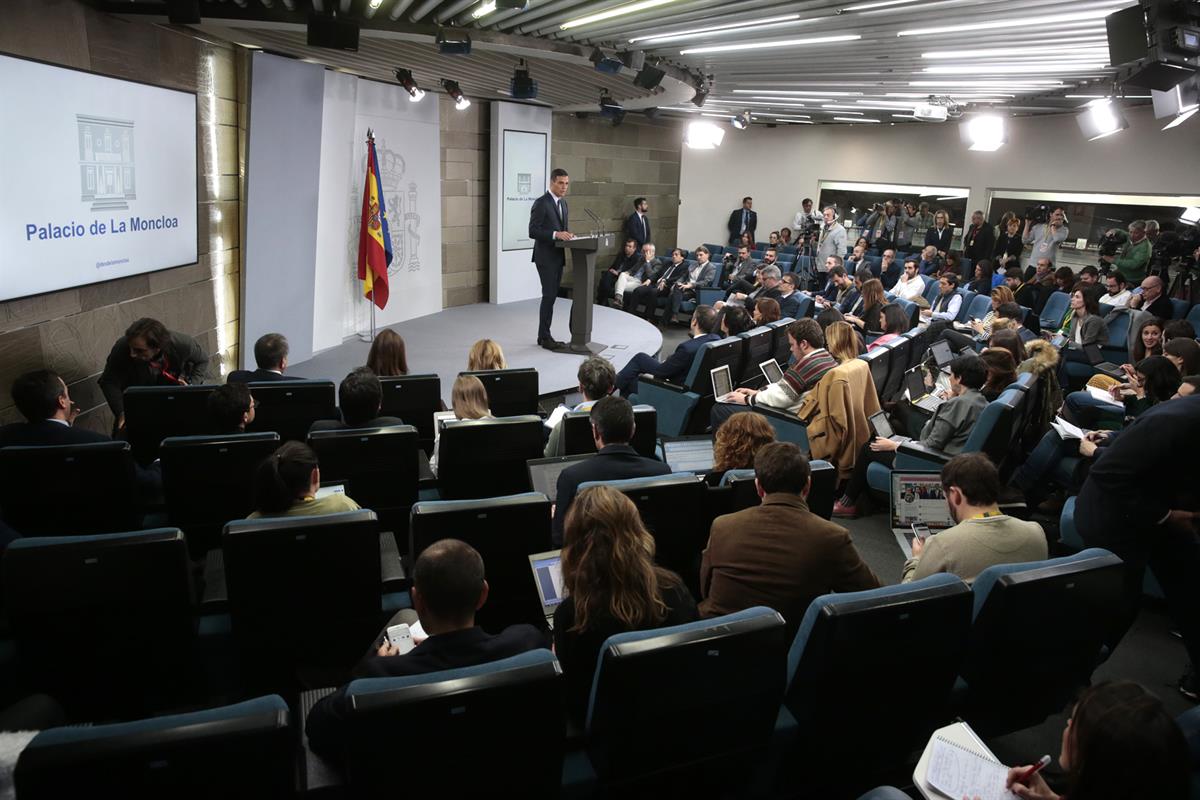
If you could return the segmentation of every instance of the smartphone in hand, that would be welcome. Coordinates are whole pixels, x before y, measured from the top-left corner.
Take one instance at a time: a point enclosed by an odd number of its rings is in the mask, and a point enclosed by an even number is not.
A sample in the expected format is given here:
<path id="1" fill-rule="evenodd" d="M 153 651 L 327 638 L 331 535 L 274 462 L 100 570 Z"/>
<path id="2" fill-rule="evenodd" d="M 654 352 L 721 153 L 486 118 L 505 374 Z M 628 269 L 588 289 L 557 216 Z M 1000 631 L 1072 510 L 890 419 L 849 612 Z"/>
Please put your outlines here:
<path id="1" fill-rule="evenodd" d="M 912 530 L 915 537 L 923 542 L 928 538 L 931 532 L 928 526 L 924 523 L 914 522 L 912 525 Z"/>
<path id="2" fill-rule="evenodd" d="M 400 655 L 408 654 L 415 646 L 411 632 L 410 627 L 407 623 L 400 623 L 400 624 L 392 626 L 387 629 L 387 638 L 390 644 L 398 649 Z"/>

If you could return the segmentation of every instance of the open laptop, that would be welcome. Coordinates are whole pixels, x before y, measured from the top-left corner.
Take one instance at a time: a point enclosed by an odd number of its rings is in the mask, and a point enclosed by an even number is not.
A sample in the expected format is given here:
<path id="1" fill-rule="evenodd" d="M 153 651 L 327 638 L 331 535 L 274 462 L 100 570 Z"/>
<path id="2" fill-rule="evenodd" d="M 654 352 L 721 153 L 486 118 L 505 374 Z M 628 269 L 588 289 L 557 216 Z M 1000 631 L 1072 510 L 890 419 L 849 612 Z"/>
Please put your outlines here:
<path id="1" fill-rule="evenodd" d="M 556 501 L 557 484 L 558 478 L 562 471 L 573 464 L 594 457 L 594 453 L 568 456 L 561 456 L 539 459 L 530 459 L 527 463 L 530 485 L 533 491 L 540 492 L 546 495 L 552 503 Z"/>
<path id="2" fill-rule="evenodd" d="M 933 535 L 955 524 L 948 508 L 939 471 L 892 471 L 891 476 L 891 488 L 889 500 L 892 532 L 907 557 L 911 557 L 911 542 L 914 535 L 912 528 L 914 523 L 925 524 Z"/>
<path id="3" fill-rule="evenodd" d="M 775 359 L 769 359 L 759 364 L 760 370 L 769 384 L 773 384 L 783 379 L 783 370 Z"/>
<path id="4" fill-rule="evenodd" d="M 714 397 L 720 399 L 730 394 L 733 390 L 733 385 L 729 365 L 725 365 L 711 369 L 710 374 Z"/>
<path id="5" fill-rule="evenodd" d="M 870 416 L 869 421 L 877 436 L 884 438 L 897 443 L 901 443 L 911 441 L 910 437 L 900 435 L 896 434 L 892 428 L 885 412 L 881 411 Z"/>
<path id="6" fill-rule="evenodd" d="M 930 393 L 925 383 L 924 372 L 920 365 L 905 373 L 904 380 L 911 404 L 930 413 L 936 412 L 944 400 L 936 395 Z"/>
<path id="7" fill-rule="evenodd" d="M 547 626 L 553 629 L 553 618 L 556 609 L 567 596 L 563 584 L 561 565 L 561 549 L 528 555 L 534 581 L 542 604 Z"/>
<path id="8" fill-rule="evenodd" d="M 930 350 L 934 358 L 940 371 L 948 372 L 950 363 L 954 360 L 955 355 L 949 343 L 943 339 L 939 339 L 931 343 Z"/>
<path id="9" fill-rule="evenodd" d="M 664 460 L 673 472 L 687 472 L 704 473 L 712 470 L 714 463 L 714 439 L 710 436 L 698 436 L 662 441 Z"/>

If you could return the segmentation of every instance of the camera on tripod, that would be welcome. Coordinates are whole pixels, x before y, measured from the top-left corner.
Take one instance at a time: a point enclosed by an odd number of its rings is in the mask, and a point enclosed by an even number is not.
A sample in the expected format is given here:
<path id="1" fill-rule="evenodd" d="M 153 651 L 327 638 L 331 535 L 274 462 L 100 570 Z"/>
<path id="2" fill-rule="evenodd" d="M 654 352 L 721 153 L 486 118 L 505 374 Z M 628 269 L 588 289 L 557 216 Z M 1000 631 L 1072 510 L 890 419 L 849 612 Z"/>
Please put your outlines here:
<path id="1" fill-rule="evenodd" d="M 1120 233 L 1110 230 L 1102 238 L 1099 245 L 1098 256 L 1100 257 L 1116 255 L 1124 242 L 1123 238 Z M 1100 258 L 1097 265 L 1102 275 L 1107 275 L 1112 265 Z"/>
<path id="2" fill-rule="evenodd" d="M 1048 205 L 1044 204 L 1038 204 L 1027 208 L 1024 213 L 1024 218 L 1034 224 L 1044 224 L 1048 222 L 1050 217 L 1050 209 Z"/>

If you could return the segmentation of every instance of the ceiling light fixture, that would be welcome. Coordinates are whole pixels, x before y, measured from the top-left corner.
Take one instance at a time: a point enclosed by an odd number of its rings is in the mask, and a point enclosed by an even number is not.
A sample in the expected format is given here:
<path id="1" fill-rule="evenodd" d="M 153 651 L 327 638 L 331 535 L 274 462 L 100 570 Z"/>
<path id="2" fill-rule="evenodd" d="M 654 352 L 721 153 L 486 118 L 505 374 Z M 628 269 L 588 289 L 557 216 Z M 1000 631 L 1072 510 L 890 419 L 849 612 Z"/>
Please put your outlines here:
<path id="1" fill-rule="evenodd" d="M 397 80 L 410 96 L 410 102 L 418 102 L 425 96 L 425 92 L 418 86 L 410 70 L 401 68 L 394 69 L 394 74 Z"/>
<path id="2" fill-rule="evenodd" d="M 1055 72 L 1098 71 L 1108 68 L 1107 60 L 1099 62 L 1048 62 L 1023 64 L 953 65 L 926 67 L 921 70 L 925 74 L 972 75 L 978 74 L 982 70 L 992 74 L 1024 74 L 1028 72 Z"/>
<path id="3" fill-rule="evenodd" d="M 471 17 L 473 20 L 477 20 L 494 12 L 497 10 L 497 5 L 496 0 L 489 0 L 489 2 L 484 3 L 479 6 L 471 13 Z"/>
<path id="4" fill-rule="evenodd" d="M 1107 55 L 1107 46 L 1103 40 L 1096 40 L 1095 44 L 1083 44 L 1071 46 L 1029 48 L 1023 49 L 997 48 L 974 50 L 939 50 L 922 53 L 921 58 L 930 60 L 943 59 L 971 59 L 989 57 L 1040 57 L 1046 54 L 1056 54 L 1071 57 L 1075 54 L 1082 56 L 1093 54 Z"/>
<path id="5" fill-rule="evenodd" d="M 778 95 L 782 96 L 811 94 L 811 92 L 792 90 L 746 89 L 734 89 L 733 94 L 774 95 Z M 830 91 L 826 91 L 822 90 L 819 94 L 833 96 L 862 96 L 864 92 Z"/>
<path id="6" fill-rule="evenodd" d="M 793 39 L 737 44 L 708 46 L 681 50 L 680 55 L 728 52 L 820 44 L 860 40 L 863 36 L 855 34 L 848 34 L 800 39 Z"/>
<path id="7" fill-rule="evenodd" d="M 464 95 L 457 81 L 443 79 L 441 82 L 446 93 L 454 100 L 456 109 L 462 111 L 470 107 L 471 103 Z"/>
<path id="8" fill-rule="evenodd" d="M 531 78 L 529 70 L 525 60 L 521 58 L 514 69 L 514 73 L 510 83 L 510 93 L 513 98 L 527 100 L 536 99 L 538 95 L 538 83 Z"/>
<path id="9" fill-rule="evenodd" d="M 731 125 L 737 130 L 745 130 L 751 125 L 752 119 L 750 110 L 746 110 L 735 116 L 731 119 Z"/>
<path id="10" fill-rule="evenodd" d="M 918 0 L 880 0 L 877 2 L 873 2 L 855 5 L 841 9 L 841 13 L 865 11 L 871 9 L 887 7 L 906 4 L 914 2 L 918 2 Z"/>
<path id="11" fill-rule="evenodd" d="M 899 37 L 933 35 L 948 33 L 1009 28 L 1026 28 L 1032 30 L 1061 23 L 1090 20 L 1101 20 L 1111 12 L 1111 6 L 1128 5 L 1127 0 L 1118 0 L 1118 2 L 1106 3 L 1106 8 L 1077 12 L 1029 17 L 1030 16 L 1009 17 L 1004 19 L 955 25 L 901 30 L 895 34 Z"/>
<path id="12" fill-rule="evenodd" d="M 1106 99 L 1091 102 L 1077 117 L 1077 122 L 1088 141 L 1095 141 L 1117 133 L 1127 128 L 1129 124 L 1111 100 Z"/>
<path id="13" fill-rule="evenodd" d="M 981 114 L 969 118 L 960 124 L 960 132 L 963 138 L 969 145 L 968 149 L 974 151 L 992 152 L 998 149 L 1006 143 L 1007 137 L 1005 119 L 1001 116 L 989 114 Z"/>
<path id="14" fill-rule="evenodd" d="M 438 32 L 435 40 L 441 54 L 446 55 L 470 55 L 472 44 L 470 36 L 465 31 L 448 31 L 443 29 Z"/>
<path id="15" fill-rule="evenodd" d="M 747 28 L 759 30 L 816 21 L 817 18 L 801 20 L 798 13 L 781 16 L 765 18 L 760 20 L 753 20 L 659 34 L 635 37 L 628 40 L 631 44 L 641 42 L 651 44 L 660 44 L 685 38 L 715 33 L 722 33 Z"/>
<path id="16" fill-rule="evenodd" d="M 569 20 L 560 25 L 560 30 L 567 30 L 596 22 L 661 6 L 676 1 L 674 0 L 640 0 L 636 2 L 614 7 L 589 15 Z"/>
<path id="17" fill-rule="evenodd" d="M 720 145 L 725 135 L 725 129 L 713 123 L 705 121 L 694 121 L 688 125 L 684 143 L 691 149 L 714 149 Z"/>
<path id="18" fill-rule="evenodd" d="M 910 81 L 907 85 L 915 87 L 945 87 L 949 86 L 965 88 L 979 88 L 991 90 L 1011 89 L 1027 91 L 1032 90 L 1044 90 L 1050 87 L 1061 87 L 1065 85 L 1062 81 L 1051 79 L 1025 79 L 1008 82 L 955 80 Z"/>
<path id="19" fill-rule="evenodd" d="M 832 118 L 836 121 L 855 123 L 861 122 L 872 123 L 879 123 L 881 120 L 863 117 L 840 117 L 836 116 Z"/>

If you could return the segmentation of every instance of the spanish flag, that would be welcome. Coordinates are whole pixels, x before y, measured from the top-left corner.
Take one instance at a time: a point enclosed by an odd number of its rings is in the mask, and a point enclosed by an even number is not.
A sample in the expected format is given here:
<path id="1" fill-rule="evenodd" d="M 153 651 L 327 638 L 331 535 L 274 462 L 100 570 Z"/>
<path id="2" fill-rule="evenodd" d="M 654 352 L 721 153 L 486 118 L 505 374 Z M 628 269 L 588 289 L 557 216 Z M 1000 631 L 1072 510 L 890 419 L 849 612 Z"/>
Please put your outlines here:
<path id="1" fill-rule="evenodd" d="M 368 160 L 364 188 L 357 270 L 357 277 L 363 281 L 364 296 L 372 300 L 381 310 L 385 307 L 389 298 L 388 267 L 393 260 L 392 246 L 389 232 L 373 133 L 368 129 Z"/>

